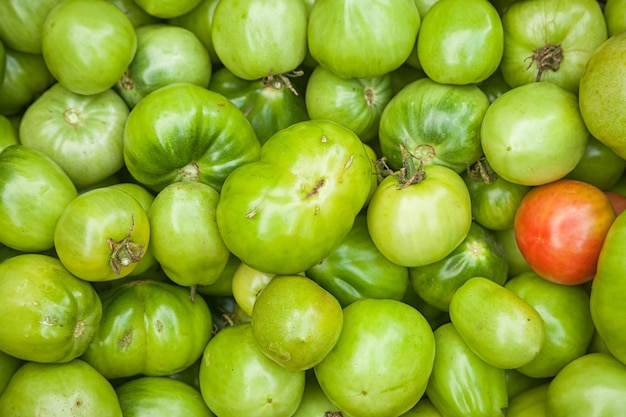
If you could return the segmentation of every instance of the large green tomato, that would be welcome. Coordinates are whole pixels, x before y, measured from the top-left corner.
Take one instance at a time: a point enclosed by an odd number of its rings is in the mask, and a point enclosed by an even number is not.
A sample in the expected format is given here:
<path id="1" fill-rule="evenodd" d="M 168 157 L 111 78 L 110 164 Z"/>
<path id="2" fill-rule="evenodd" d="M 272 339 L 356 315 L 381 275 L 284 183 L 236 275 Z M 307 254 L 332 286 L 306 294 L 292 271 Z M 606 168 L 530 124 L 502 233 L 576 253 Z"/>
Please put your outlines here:
<path id="1" fill-rule="evenodd" d="M 499 65 L 503 52 L 503 30 L 501 20 L 495 7 L 488 0 L 440 0 L 433 5 L 424 17 L 417 39 L 417 54 L 422 68 L 428 77 L 437 82 L 447 84 L 468 84 L 481 82 L 495 72 Z"/>
<path id="2" fill-rule="evenodd" d="M 253 128 L 240 110 L 222 95 L 197 85 L 186 83 L 176 83 L 161 88 L 149 94 L 131 110 L 125 127 L 123 148 L 125 164 L 129 172 L 138 182 L 155 191 L 159 191 L 171 183 L 184 180 L 199 181 L 209 185 L 219 191 L 225 179 L 236 167 L 258 160 L 260 145 Z"/>
<path id="3" fill-rule="evenodd" d="M 420 16 L 414 0 L 393 0 L 370 2 L 343 0 L 316 0 L 309 15 L 308 28 L 308 48 L 314 60 L 338 76 L 359 78 L 380 77 L 400 67 L 409 57 L 414 48 L 420 26 Z"/>
<path id="4" fill-rule="evenodd" d="M 211 410 L 220 417 L 290 417 L 296 412 L 304 392 L 306 375 L 305 371 L 295 371 L 287 369 L 273 361 L 260 351 L 253 337 L 251 323 L 244 323 L 223 329 L 215 335 L 207 345 L 202 357 L 199 374 L 200 389 L 204 400 Z"/>
<path id="5" fill-rule="evenodd" d="M 380 123 L 379 138 L 381 150 L 390 168 L 396 170 L 402 167 L 403 157 L 399 144 L 427 165 L 437 164 L 446 166 L 460 173 L 480 158 L 483 154 L 480 134 L 481 122 L 489 106 L 489 101 L 486 95 L 475 85 L 464 86 L 440 84 L 428 78 L 421 78 L 409 84 L 393 97 L 382 112 Z"/>
<path id="6" fill-rule="evenodd" d="M 590 136 L 579 109 L 577 96 L 550 82 L 539 82 L 522 85 L 507 91 L 495 100 L 486 111 L 481 128 L 481 140 L 484 153 L 494 171 L 500 176 L 510 182 L 531 186 L 543 184 L 562 178 L 575 168 L 585 154 L 586 147 Z"/>
<path id="7" fill-rule="evenodd" d="M 566 3 L 556 0 L 528 0 L 513 2 L 501 19 L 504 30 L 504 51 L 501 68 L 505 80 L 512 87 L 539 81 L 552 82 L 573 93 L 578 93 L 580 77 L 587 61 L 595 49 L 607 39 L 606 23 L 599 3 L 594 0 L 571 0 Z"/>
<path id="8" fill-rule="evenodd" d="M 0 14 L 2 17 L 2 24 L 0 24 L 0 39 L 6 47 L 32 54 L 40 54 L 42 51 L 42 26 L 49 12 L 58 4 L 64 0 L 40 0 L 36 1 L 12 0 L 0 1 Z"/>
<path id="9" fill-rule="evenodd" d="M 178 372 L 190 366 L 199 359 L 211 336 L 213 322 L 210 309 L 202 297 L 196 297 L 192 300 L 188 289 L 168 283 L 148 280 L 139 280 L 120 285 L 100 294 L 102 301 L 102 317 L 98 331 L 82 358 L 93 366 L 108 379 L 133 376 L 141 374 L 148 376 L 163 376 Z"/>
<path id="10" fill-rule="evenodd" d="M 120 170 L 124 164 L 122 148 L 124 127 L 129 113 L 129 109 L 122 98 L 111 89 L 92 95 L 77 94 L 57 82 L 47 90 L 28 107 L 22 118 L 20 125 L 20 139 L 22 144 L 38 150 L 48 155 L 60 165 L 79 189 L 94 185 Z"/>
<path id="11" fill-rule="evenodd" d="M 68 204 L 77 197 L 77 191 L 71 180 L 57 163 L 41 152 L 18 144 L 5 148 L 0 154 L 0 216 L 0 243 L 21 251 L 30 252 L 38 252 L 50 249 L 54 246 L 54 231 L 58 220 Z M 35 203 L 43 197 L 45 198 L 45 204 Z"/>
<path id="12" fill-rule="evenodd" d="M 123 417 L 119 401 L 114 389 L 110 382 L 96 370 L 81 359 L 76 359 L 70 362 L 61 364 L 45 364 L 33 362 L 25 363 L 14 375 L 4 393 L 0 398 L 0 415 L 15 417 L 30 417 L 44 414 L 47 417 L 65 417 L 69 415 L 79 417 L 97 416 L 102 417 Z"/>
<path id="13" fill-rule="evenodd" d="M 0 315 L 2 322 L 0 329 L 0 350 L 15 357 L 29 361 L 52 363 L 68 362 L 83 354 L 96 333 L 102 316 L 101 300 L 93 287 L 88 283 L 75 277 L 63 266 L 59 260 L 50 256 L 37 254 L 22 254 L 11 258 L 0 264 Z"/>
<path id="14" fill-rule="evenodd" d="M 134 28 L 128 17 L 117 7 L 105 1 L 99 0 L 64 0 L 51 10 L 42 26 L 42 53 L 49 70 L 60 83 L 74 92 L 81 94 L 97 94 L 114 86 L 131 62 L 136 50 L 137 40 Z"/>
<path id="15" fill-rule="evenodd" d="M 344 416 L 355 417 L 398 416 L 412 408 L 424 393 L 432 370 L 435 357 L 435 340 L 430 326 L 422 314 L 414 308 L 400 301 L 376 299 L 361 299 L 344 308 L 344 321 L 342 333 L 335 347 L 313 370 L 322 389 L 329 399 L 340 409 Z"/>
<path id="16" fill-rule="evenodd" d="M 351 131 L 333 122 L 325 120 L 312 120 L 297 123 L 276 133 L 262 146 L 260 160 L 237 168 L 225 181 L 217 208 L 217 222 L 224 241 L 231 252 L 253 268 L 277 274 L 297 274 L 309 268 L 331 253 L 351 229 L 356 216 L 364 206 L 371 187 L 372 164 L 360 139 Z"/>
<path id="17" fill-rule="evenodd" d="M 220 0 L 214 12 L 211 33 L 214 48 L 222 64 L 238 77 L 248 80 L 260 79 L 271 74 L 277 75 L 293 71 L 301 64 L 307 54 L 307 12 L 303 0 Z"/>

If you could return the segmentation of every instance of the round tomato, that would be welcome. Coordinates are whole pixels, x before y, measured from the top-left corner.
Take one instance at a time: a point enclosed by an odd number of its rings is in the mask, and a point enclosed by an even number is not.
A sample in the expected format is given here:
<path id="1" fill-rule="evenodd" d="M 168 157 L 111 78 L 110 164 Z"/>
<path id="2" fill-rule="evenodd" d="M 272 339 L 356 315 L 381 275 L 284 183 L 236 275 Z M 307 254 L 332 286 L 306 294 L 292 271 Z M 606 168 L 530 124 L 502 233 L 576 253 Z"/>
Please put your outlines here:
<path id="1" fill-rule="evenodd" d="M 599 188 L 605 191 L 610 189 L 622 176 L 626 171 L 626 160 L 617 155 L 614 151 L 594 137 L 590 136 L 584 156 L 574 169 L 567 174 L 565 178 L 586 182 Z"/>
<path id="2" fill-rule="evenodd" d="M 615 218 L 615 212 L 606 194 L 596 187 L 580 181 L 565 179 L 535 187 L 528 192 L 520 205 L 515 217 L 515 235 L 520 251 L 532 269 L 544 279 L 566 285 L 577 285 L 591 280 L 595 274 L 598 257 L 606 235 Z"/>
<path id="3" fill-rule="evenodd" d="M 584 155 L 589 137 L 589 133 L 579 111 L 577 96 L 552 83 L 546 82 L 539 82 L 522 85 L 505 92 L 490 105 L 486 112 L 481 125 L 481 143 L 486 157 L 494 171 L 500 176 L 510 182 L 530 186 L 544 184 L 562 178 L 576 167 Z"/>
<path id="4" fill-rule="evenodd" d="M 105 1 L 95 0 L 65 0 L 53 8 L 47 16 L 42 27 L 42 54 L 48 68 L 58 82 L 75 93 L 88 95 L 102 92 L 114 86 L 130 64 L 136 51 L 137 41 L 134 27 L 126 15 L 117 7 Z"/>
<path id="5" fill-rule="evenodd" d="M 626 30 L 626 4 L 624 0 L 606 0 L 604 3 L 604 11 L 603 11 L 606 22 L 608 34 L 609 37 L 613 36 L 625 30 Z"/>
<path id="6" fill-rule="evenodd" d="M 248 315 L 251 316 L 254 305 L 258 296 L 265 287 L 277 274 L 263 272 L 253 268 L 244 263 L 240 263 L 233 274 L 232 285 L 232 291 L 234 299 L 239 307 Z"/>
<path id="7" fill-rule="evenodd" d="M 7 0 L 0 3 L 0 13 L 3 17 L 0 27 L 0 38 L 6 47 L 14 49 L 23 52 L 34 54 L 41 54 L 42 50 L 42 26 L 48 14 L 55 6 L 64 0 L 45 0 L 37 1 Z"/>

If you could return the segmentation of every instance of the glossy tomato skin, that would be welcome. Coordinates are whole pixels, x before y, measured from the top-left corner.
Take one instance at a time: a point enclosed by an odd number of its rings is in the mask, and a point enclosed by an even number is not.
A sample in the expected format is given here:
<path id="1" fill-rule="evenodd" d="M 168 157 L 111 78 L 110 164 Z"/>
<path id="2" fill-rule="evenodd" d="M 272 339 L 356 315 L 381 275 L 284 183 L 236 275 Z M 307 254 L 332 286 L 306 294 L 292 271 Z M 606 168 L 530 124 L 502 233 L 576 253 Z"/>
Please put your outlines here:
<path id="1" fill-rule="evenodd" d="M 514 397 L 509 401 L 509 405 L 507 411 L 507 417 L 546 417 L 546 396 L 549 386 L 548 382 L 527 390 Z"/>
<path id="2" fill-rule="evenodd" d="M 585 153 L 580 161 L 573 170 L 568 173 L 565 178 L 582 181 L 593 185 L 605 191 L 608 190 L 617 183 L 624 173 L 626 168 L 626 160 L 617 155 L 615 152 L 594 137 L 590 136 Z"/>
<path id="3" fill-rule="evenodd" d="M 125 127 L 123 147 L 125 164 L 129 172 L 136 181 L 154 191 L 159 191 L 169 184 L 183 179 L 204 182 L 219 191 L 226 177 L 239 166 L 258 159 L 260 146 L 254 130 L 241 111 L 222 95 L 193 84 L 185 83 L 176 83 L 161 88 L 149 94 L 131 110 Z"/>
<path id="4" fill-rule="evenodd" d="M 0 13 L 3 17 L 3 23 L 0 27 L 0 38 L 6 47 L 33 54 L 41 54 L 42 50 L 41 42 L 42 30 L 42 26 L 47 15 L 53 7 L 60 3 L 63 0 L 46 0 L 37 2 L 33 2 L 16 0 L 10 0 L 0 3 Z"/>
<path id="5" fill-rule="evenodd" d="M 615 212 L 609 200 L 603 192 L 595 186 L 579 181 L 565 179 L 531 189 L 520 205 L 515 218 L 515 235 L 520 251 L 532 269 L 545 279 L 565 285 L 576 285 L 589 281 L 594 277 L 599 254 L 608 231 L 615 218 Z"/>

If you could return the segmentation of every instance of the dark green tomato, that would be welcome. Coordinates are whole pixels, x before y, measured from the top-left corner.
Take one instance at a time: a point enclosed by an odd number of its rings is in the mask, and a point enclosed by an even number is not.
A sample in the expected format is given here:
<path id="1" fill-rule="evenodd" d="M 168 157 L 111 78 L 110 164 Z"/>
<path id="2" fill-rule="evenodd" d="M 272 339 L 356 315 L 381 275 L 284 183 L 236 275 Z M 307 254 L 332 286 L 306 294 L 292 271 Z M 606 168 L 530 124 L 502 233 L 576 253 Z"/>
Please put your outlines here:
<path id="1" fill-rule="evenodd" d="M 5 47 L 5 65 L 4 76 L 0 83 L 0 113 L 7 116 L 14 115 L 22 111 L 29 105 L 44 91 L 56 81 L 47 67 L 42 55 L 40 54 L 31 54 L 22 52 Z"/>
<path id="2" fill-rule="evenodd" d="M 298 91 L 287 75 L 271 76 L 258 80 L 246 80 L 235 75 L 227 68 L 221 68 L 213 75 L 209 89 L 225 96 L 238 108 L 242 111 L 254 129 L 260 142 L 264 143 L 275 133 L 296 123 L 309 119 L 304 96 L 304 91 Z"/>
<path id="3" fill-rule="evenodd" d="M 0 154 L 0 223 L 0 243 L 24 252 L 38 252 L 50 249 L 54 246 L 54 232 L 57 222 L 67 205 L 77 197 L 77 191 L 71 180 L 58 164 L 42 152 L 20 145 L 13 145 L 4 149 Z M 36 204 L 40 198 L 45 198 L 45 204 Z"/>
<path id="4" fill-rule="evenodd" d="M 501 70 L 498 68 L 494 73 L 485 80 L 477 84 L 477 85 L 487 96 L 490 102 L 490 103 L 505 92 L 511 89 L 504 79 Z M 504 0 L 507 1 L 513 1 L 511 0 Z"/>
<path id="5" fill-rule="evenodd" d="M 477 223 L 472 221 L 467 237 L 451 253 L 441 260 L 427 265 L 409 268 L 410 280 L 417 294 L 430 304 L 444 311 L 448 311 L 450 301 L 457 289 L 469 279 L 476 276 L 485 277 L 499 284 L 504 284 L 508 276 L 508 264 L 506 256 L 501 246 L 490 231 Z"/>
<path id="6" fill-rule="evenodd" d="M 361 213 L 356 218 L 352 229 L 340 244 L 335 248 L 331 254 L 309 269 L 305 273 L 307 277 L 311 278 L 335 296 L 344 307 L 358 299 L 367 298 L 386 298 L 400 300 L 404 296 L 409 278 L 408 269 L 389 261 L 376 247 L 369 234 L 366 215 Z"/>
<path id="7" fill-rule="evenodd" d="M 35 416 L 43 412 L 50 417 L 81 416 L 117 417 L 123 416 L 117 396 L 113 387 L 107 379 L 84 361 L 80 359 L 75 359 L 71 362 L 60 364 L 48 364 L 33 362 L 26 363 L 14 374 L 5 391 L 0 398 L 0 416 Z"/>
<path id="8" fill-rule="evenodd" d="M 234 255 L 230 252 L 226 265 L 215 282 L 208 285 L 197 285 L 196 290 L 200 294 L 208 296 L 233 296 L 233 290 L 232 285 L 234 273 L 242 262 Z"/>
<path id="9" fill-rule="evenodd" d="M 2 15 L 2 24 L 0 24 L 0 39 L 5 46 L 20 51 L 27 53 L 38 54 L 42 53 L 42 26 L 47 15 L 53 7 L 63 0 L 43 0 L 37 1 L 7 0 L 0 2 L 0 15 Z"/>
<path id="10" fill-rule="evenodd" d="M 448 323 L 441 326 L 434 331 L 436 351 L 434 365 L 427 387 L 426 394 L 436 408 L 447 417 L 481 417 L 504 416 L 508 402 L 505 371 L 487 363 L 476 355 L 459 334 L 452 323 Z"/>
<path id="11" fill-rule="evenodd" d="M 425 165 L 434 164 L 444 165 L 460 173 L 482 156 L 480 133 L 482 119 L 489 105 L 489 99 L 476 85 L 449 85 L 436 83 L 426 77 L 415 81 L 405 87 L 393 97 L 383 111 L 380 122 L 379 137 L 382 154 L 387 158 L 387 162 L 394 171 L 402 167 L 402 155 L 399 145 L 401 144 L 411 153 L 423 161 Z"/>
<path id="12" fill-rule="evenodd" d="M 4 115 L 0 115 L 0 152 L 5 148 L 11 145 L 15 145 L 19 143 L 18 136 L 18 130 L 14 128 L 12 123 L 10 119 Z"/>
<path id="13" fill-rule="evenodd" d="M 25 361 L 21 360 L 1 351 L 0 352 L 0 396 L 1 396 L 9 382 L 12 376 L 17 370 Z"/>
<path id="14" fill-rule="evenodd" d="M 505 371 L 507 387 L 508 398 L 511 399 L 524 392 L 549 382 L 552 378 L 536 378 L 528 376 L 515 369 L 506 369 Z"/>
<path id="15" fill-rule="evenodd" d="M 153 24 L 139 27 L 135 30 L 137 37 L 137 50 L 131 63 L 114 88 L 132 109 L 141 99 L 151 92 L 166 85 L 179 82 L 186 82 L 208 88 L 212 72 L 212 67 L 209 55 L 206 49 L 193 32 L 181 27 L 164 24 Z"/>
<path id="16" fill-rule="evenodd" d="M 201 355 L 212 334 L 212 319 L 210 309 L 202 297 L 196 297 L 192 300 L 188 289 L 163 282 L 146 280 L 130 282 L 100 294 L 102 300 L 103 312 L 99 330 L 82 358 L 93 366 L 108 379 L 132 376 L 142 374 L 148 376 L 163 376 L 178 372 L 192 365 Z"/>
<path id="17" fill-rule="evenodd" d="M 618 156 L 614 151 L 592 136 L 590 136 L 585 153 L 580 161 L 576 166 L 565 178 L 573 179 L 583 181 L 591 184 L 605 191 L 611 188 L 620 178 L 624 174 L 626 167 L 626 160 Z"/>
<path id="18" fill-rule="evenodd" d="M 549 385 L 548 383 L 544 383 L 536 387 L 526 390 L 510 400 L 506 416 L 509 417 L 546 417 L 546 396 Z"/>
<path id="19" fill-rule="evenodd" d="M 128 171 L 138 182 L 155 191 L 159 191 L 169 184 L 177 181 L 188 180 L 203 182 L 219 191 L 226 177 L 238 167 L 259 159 L 260 145 L 254 130 L 241 111 L 224 96 L 193 84 L 185 83 L 176 83 L 159 89 L 146 96 L 130 111 L 124 134 L 124 158 Z"/>
<path id="20" fill-rule="evenodd" d="M 144 417 L 150 415 L 165 415 L 169 417 L 213 417 L 214 415 L 205 404 L 199 391 L 184 382 L 164 377 L 140 377 L 121 384 L 115 389 L 124 417 Z"/>
<path id="21" fill-rule="evenodd" d="M 401 301 L 414 307 L 427 319 L 433 330 L 437 329 L 441 325 L 450 321 L 448 312 L 442 310 L 424 301 L 415 291 L 409 279 L 406 291 Z"/>
<path id="22" fill-rule="evenodd" d="M 167 375 L 167 378 L 183 382 L 191 386 L 199 391 L 200 390 L 199 381 L 199 371 L 201 363 L 201 359 L 199 359 L 188 367 L 183 370 Z"/>
<path id="23" fill-rule="evenodd" d="M 408 64 L 403 64 L 395 70 L 390 73 L 391 79 L 391 86 L 393 95 L 397 94 L 403 88 L 412 82 L 417 80 L 426 76 L 422 70 L 414 67 Z"/>
<path id="24" fill-rule="evenodd" d="M 465 182 L 470 193 L 474 221 L 491 230 L 503 230 L 513 227 L 514 220 L 517 209 L 526 193 L 530 190 L 531 187 L 510 182 L 499 176 L 490 168 L 486 159 L 482 158 L 464 172 L 461 175 Z"/>

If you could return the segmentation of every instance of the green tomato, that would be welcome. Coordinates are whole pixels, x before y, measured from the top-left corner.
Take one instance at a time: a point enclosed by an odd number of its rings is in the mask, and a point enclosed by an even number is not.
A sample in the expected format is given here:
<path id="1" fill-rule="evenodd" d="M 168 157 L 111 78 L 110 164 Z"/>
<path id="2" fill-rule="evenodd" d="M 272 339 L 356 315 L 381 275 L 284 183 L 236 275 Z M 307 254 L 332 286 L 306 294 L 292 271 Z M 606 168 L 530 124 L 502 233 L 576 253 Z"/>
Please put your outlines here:
<path id="1" fill-rule="evenodd" d="M 422 68 L 428 77 L 439 83 L 464 85 L 483 81 L 493 74 L 497 69 L 503 54 L 503 30 L 501 20 L 495 7 L 488 0 L 440 0 L 435 3 L 424 17 L 417 39 L 417 54 Z"/>
<path id="2" fill-rule="evenodd" d="M 248 265 L 264 272 L 280 274 L 296 274 L 306 270 L 330 254 L 350 230 L 356 216 L 364 206 L 371 187 L 372 165 L 369 157 L 360 139 L 351 131 L 333 122 L 325 120 L 312 120 L 297 123 L 276 133 L 262 147 L 260 160 L 237 168 L 225 181 L 217 208 L 217 223 L 225 243 L 231 252 Z"/>
<path id="3" fill-rule="evenodd" d="M 131 108 L 149 93 L 167 85 L 179 82 L 186 82 L 207 88 L 211 79 L 212 65 L 207 50 L 194 33 L 184 28 L 161 23 L 141 26 L 135 30 L 137 38 L 137 49 L 133 59 L 128 68 L 117 82 L 114 88 Z"/>
<path id="4" fill-rule="evenodd" d="M 164 415 L 171 417 L 214 417 L 214 415 L 205 404 L 199 391 L 191 386 L 181 381 L 164 377 L 139 377 L 123 383 L 115 389 L 124 417 L 143 417 L 151 414 Z"/>
<path id="5" fill-rule="evenodd" d="M 209 185 L 219 192 L 226 177 L 238 167 L 258 159 L 260 146 L 254 130 L 241 111 L 222 95 L 193 84 L 185 83 L 176 83 L 161 88 L 149 94 L 131 110 L 125 127 L 123 149 L 126 168 L 135 180 L 154 191 L 159 191 L 171 183 L 184 180 L 198 181 Z"/>
<path id="6" fill-rule="evenodd" d="M 485 416 L 486 417 L 503 415 L 508 405 L 505 371 L 484 361 L 473 352 L 459 334 L 452 322 L 440 326 L 434 331 L 436 351 L 434 365 L 427 387 L 426 394 L 436 408 L 447 417 Z"/>
<path id="7" fill-rule="evenodd" d="M 5 116 L 0 114 L 0 153 L 5 148 L 12 145 L 15 145 L 19 143 L 18 135 L 19 135 L 17 131 L 14 127 L 10 119 Z"/>
<path id="8" fill-rule="evenodd" d="M 149 14 L 142 8 L 138 4 L 135 0 L 105 0 L 114 5 L 124 12 L 128 17 L 134 27 L 137 28 L 141 26 L 156 23 L 158 23 L 162 20 L 158 18 Z"/>
<path id="9" fill-rule="evenodd" d="M 486 94 L 488 98 L 490 103 L 491 103 L 505 92 L 511 89 L 511 86 L 508 85 L 504 79 L 500 66 L 495 72 L 486 79 L 481 82 L 477 83 L 477 86 Z"/>
<path id="10" fill-rule="evenodd" d="M 532 269 L 522 254 L 517 243 L 515 235 L 514 227 L 502 230 L 496 230 L 492 232 L 494 236 L 504 250 L 509 266 L 509 277 L 513 277 L 525 272 L 530 272 Z"/>
<path id="11" fill-rule="evenodd" d="M 21 360 L 1 351 L 0 352 L 0 396 L 1 396 L 9 382 L 14 373 L 18 370 L 25 361 Z"/>
<path id="12" fill-rule="evenodd" d="M 232 286 L 233 296 L 238 306 L 249 316 L 251 316 L 256 299 L 261 292 L 277 274 L 262 272 L 242 262 L 233 273 Z"/>
<path id="13" fill-rule="evenodd" d="M 122 146 L 124 128 L 129 112 L 128 108 L 123 99 L 112 90 L 90 95 L 76 94 L 61 84 L 55 83 L 29 106 L 22 117 L 19 132 L 22 144 L 41 151 L 56 161 L 72 180 L 78 189 L 91 186 L 119 171 L 124 165 Z"/>
<path id="14" fill-rule="evenodd" d="M 443 417 L 443 416 L 432 403 L 428 397 L 424 395 L 413 408 L 400 416 L 401 417 Z"/>
<path id="15" fill-rule="evenodd" d="M 531 362 L 515 369 L 522 373 L 535 378 L 546 378 L 555 376 L 563 367 L 573 360 L 585 354 L 594 332 L 594 326 L 591 316 L 589 305 L 589 295 L 582 286 L 572 286 L 555 284 L 542 278 L 534 272 L 528 272 L 509 279 L 504 286 L 534 307 L 543 319 L 546 337 L 539 353 Z"/>
<path id="16" fill-rule="evenodd" d="M 115 390 L 108 380 L 92 367 L 81 359 L 75 359 L 71 362 L 60 364 L 47 364 L 32 362 L 25 363 L 13 376 L 0 400 L 0 414 L 4 416 L 21 417 L 34 416 L 44 411 L 48 417 L 65 417 L 69 415 L 81 416 L 118 417 L 123 415 Z"/>
<path id="17" fill-rule="evenodd" d="M 82 357 L 86 361 L 108 379 L 133 376 L 141 374 L 147 376 L 164 376 L 178 372 L 190 366 L 199 359 L 212 334 L 212 318 L 210 309 L 202 297 L 191 299 L 189 290 L 169 283 L 147 280 L 129 282 L 100 294 L 102 301 L 102 317 L 98 331 Z"/>
<path id="18" fill-rule="evenodd" d="M 484 277 L 473 277 L 464 283 L 454 294 L 451 300 L 449 310 L 451 321 L 463 339 L 476 354 L 486 362 L 502 369 L 517 368 L 531 362 L 539 353 L 546 337 L 546 332 L 542 317 L 532 306 L 510 290 Z"/>
<path id="19" fill-rule="evenodd" d="M 539 82 L 522 85 L 505 92 L 490 105 L 485 114 L 481 128 L 481 141 L 485 156 L 496 174 L 508 181 L 513 183 L 531 186 L 544 184 L 561 178 L 573 170 L 583 157 L 590 136 L 579 110 L 577 96 L 550 82 Z"/>
<path id="20" fill-rule="evenodd" d="M 549 383 L 545 383 L 541 385 L 527 390 L 510 399 L 506 415 L 508 417 L 546 417 L 546 399 Z"/>
<path id="21" fill-rule="evenodd" d="M 200 388 L 204 401 L 215 414 L 221 417 L 289 417 L 295 413 L 302 399 L 305 386 L 306 372 L 290 370 L 276 363 L 260 351 L 252 334 L 252 326 L 249 322 L 224 328 L 213 337 L 204 350 L 199 375 Z"/>
<path id="22" fill-rule="evenodd" d="M 199 4 L 201 0 L 134 0 L 138 5 L 150 15 L 163 19 L 173 18 L 187 13 L 193 9 Z"/>
<path id="23" fill-rule="evenodd" d="M 379 299 L 361 299 L 344 308 L 343 330 L 335 347 L 313 370 L 322 389 L 327 396 L 345 415 L 364 417 L 400 415 L 413 407 L 424 393 L 432 370 L 435 356 L 435 343 L 433 333 L 430 326 L 422 314 L 412 307 L 400 301 Z"/>
<path id="24" fill-rule="evenodd" d="M 422 266 L 409 268 L 410 281 L 416 293 L 427 303 L 443 311 L 448 311 L 451 299 L 458 288 L 471 278 L 477 276 L 483 276 L 501 285 L 508 279 L 508 261 L 502 247 L 489 230 L 481 226 L 477 222 L 472 222 L 468 233 L 463 241 L 449 254 L 441 260 Z"/>
<path id="25" fill-rule="evenodd" d="M 522 373 L 515 369 L 506 369 L 505 372 L 506 376 L 508 396 L 510 400 L 522 393 L 549 382 L 553 378 L 533 378 Z"/>
<path id="26" fill-rule="evenodd" d="M 71 273 L 82 279 L 89 281 L 107 281 L 122 278 L 130 274 L 136 267 L 144 255 L 150 239 L 150 227 L 147 213 L 136 199 L 126 192 L 113 188 L 104 187 L 94 189 L 80 195 L 66 205 L 59 218 L 54 231 L 54 245 L 60 260 Z"/>
<path id="27" fill-rule="evenodd" d="M 128 17 L 117 7 L 105 1 L 97 0 L 64 0 L 52 9 L 45 19 L 42 28 L 42 53 L 47 66 L 58 82 L 75 93 L 88 95 L 100 93 L 114 86 L 132 61 L 137 45 L 137 40 L 134 28 Z"/>
<path id="28" fill-rule="evenodd" d="M 94 288 L 88 283 L 75 277 L 63 266 L 59 260 L 50 256 L 37 254 L 22 254 L 11 258 L 0 264 L 0 314 L 3 320 L 0 330 L 0 350 L 15 357 L 28 361 L 47 363 L 69 362 L 83 354 L 97 331 L 102 315 L 102 307 L 100 299 Z"/>
<path id="29" fill-rule="evenodd" d="M 467 236 L 472 222 L 470 197 L 467 188 L 459 175 L 451 169 L 440 165 L 423 166 L 423 179 L 419 182 L 402 184 L 396 174 L 386 176 L 377 188 L 367 209 L 367 223 L 371 238 L 380 252 L 392 262 L 402 266 L 411 267 L 423 266 L 441 260 L 452 252 Z"/>
<path id="30" fill-rule="evenodd" d="M 231 253 L 229 253 L 227 264 L 214 283 L 207 285 L 199 285 L 196 287 L 196 291 L 201 294 L 206 296 L 227 297 L 233 297 L 234 299 L 233 285 L 235 273 L 241 264 L 241 261 Z"/>
<path id="31" fill-rule="evenodd" d="M 5 148 L 0 154 L 0 199 L 3 203 L 0 207 L 0 243 L 24 252 L 38 252 L 54 248 L 54 232 L 57 222 L 68 204 L 77 197 L 76 188 L 68 176 L 56 162 L 41 152 L 23 145 L 17 144 Z M 45 204 L 37 204 L 33 202 L 45 197 Z"/>
<path id="32" fill-rule="evenodd" d="M 580 78 L 586 63 L 596 48 L 607 39 L 607 30 L 601 6 L 594 0 L 574 0 L 563 3 L 558 0 L 530 0 L 526 1 L 514 1 L 502 17 L 502 25 L 504 29 L 504 52 L 501 65 L 503 77 L 510 86 L 514 87 L 539 81 L 551 82 L 574 94 L 578 93 Z"/>
<path id="33" fill-rule="evenodd" d="M 329 415 L 337 414 L 337 416 L 341 415 L 339 408 L 332 403 L 321 388 L 317 380 L 313 371 L 308 371 L 306 377 L 305 387 L 301 401 L 296 412 L 290 417 L 326 417 Z"/>
<path id="34" fill-rule="evenodd" d="M 626 389 L 626 366 L 609 354 L 603 353 L 592 353 L 580 357 L 570 363 L 558 373 L 550 383 L 546 395 L 546 415 L 552 417 L 620 416 L 626 406 L 626 398 L 623 394 Z"/>
<path id="35" fill-rule="evenodd" d="M 607 0 L 604 4 L 603 14 L 606 21 L 607 31 L 608 37 L 611 37 L 625 30 L 626 30 L 626 2 L 623 0 Z"/>
<path id="36" fill-rule="evenodd" d="M 148 212 L 151 226 L 150 246 L 155 257 L 166 274 L 175 283 L 182 286 L 209 285 L 215 283 L 227 264 L 230 254 L 221 237 L 216 222 L 216 208 L 219 198 L 218 192 L 207 184 L 185 181 L 171 184 L 158 193 Z"/>
<path id="37" fill-rule="evenodd" d="M 626 171 L 626 160 L 617 155 L 614 151 L 594 137 L 590 136 L 585 153 L 580 161 L 573 170 L 568 173 L 565 177 L 571 179 L 582 181 L 594 185 L 604 191 L 609 190 L 622 176 Z"/>
<path id="38" fill-rule="evenodd" d="M 353 78 L 363 78 L 380 77 L 398 68 L 408 59 L 414 48 L 420 24 L 420 16 L 414 0 L 393 0 L 382 2 L 359 2 L 343 0 L 316 0 L 309 16 L 308 25 L 308 48 L 313 59 L 318 63 L 340 77 Z"/>
<path id="39" fill-rule="evenodd" d="M 34 1 L 14 0 L 0 1 L 0 15 L 4 16 L 0 27 L 0 39 L 6 47 L 14 49 L 23 52 L 34 54 L 41 54 L 42 50 L 42 26 L 48 14 L 55 6 L 64 0 L 44 0 Z"/>
<path id="40" fill-rule="evenodd" d="M 475 85 L 464 86 L 440 84 L 428 78 L 421 78 L 408 85 L 393 97 L 381 114 L 379 137 L 381 150 L 390 168 L 394 170 L 401 168 L 403 160 L 400 144 L 419 159 L 426 165 L 436 164 L 446 166 L 459 173 L 478 160 L 483 154 L 480 137 L 481 122 L 489 106 L 489 101 L 485 94 Z"/>
<path id="41" fill-rule="evenodd" d="M 303 0 L 220 0 L 214 12 L 211 33 L 214 48 L 221 62 L 238 77 L 248 80 L 260 79 L 270 74 L 281 74 L 293 71 L 302 63 L 307 52 L 307 11 Z"/>

